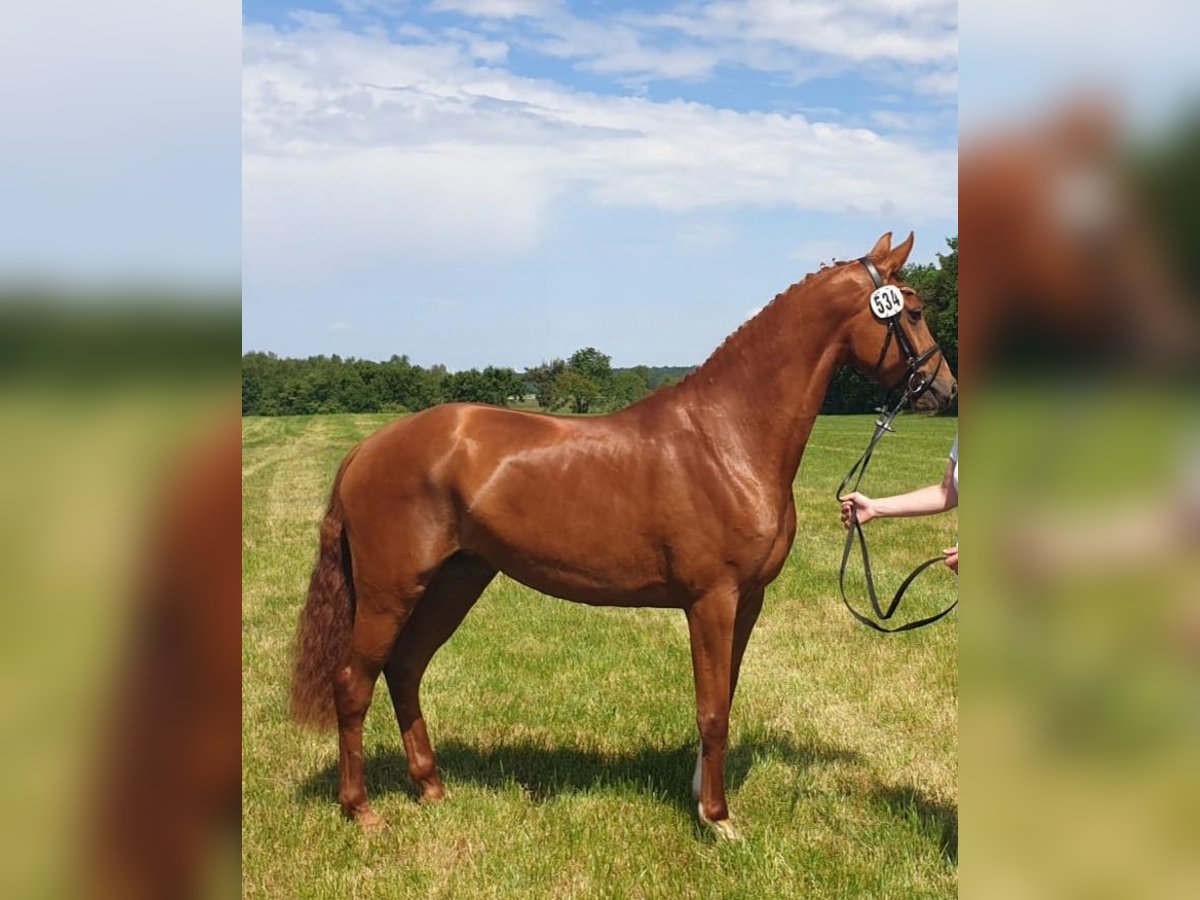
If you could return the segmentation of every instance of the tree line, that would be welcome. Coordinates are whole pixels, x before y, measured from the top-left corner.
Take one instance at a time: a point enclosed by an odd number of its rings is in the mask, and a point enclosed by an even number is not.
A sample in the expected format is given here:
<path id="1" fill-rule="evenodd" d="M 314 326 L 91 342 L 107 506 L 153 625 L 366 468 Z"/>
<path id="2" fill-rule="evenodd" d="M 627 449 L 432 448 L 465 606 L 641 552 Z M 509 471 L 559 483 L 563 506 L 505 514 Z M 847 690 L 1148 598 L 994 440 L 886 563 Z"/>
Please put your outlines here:
<path id="1" fill-rule="evenodd" d="M 396 355 L 383 362 L 334 356 L 316 356 L 303 359 L 280 358 L 271 353 L 251 352 L 242 356 L 242 415 L 299 415 L 320 413 L 417 411 L 444 402 L 475 402 L 506 406 L 528 401 L 547 411 L 565 411 L 582 414 L 619 409 L 684 376 L 690 367 L 652 367 L 613 368 L 609 356 L 590 346 L 577 351 L 566 360 L 555 359 L 519 373 L 512 368 L 492 366 L 452 372 L 439 365 L 426 368 L 412 363 L 407 356 Z"/>
<path id="2" fill-rule="evenodd" d="M 535 403 L 542 411 L 584 414 L 616 410 L 642 399 L 653 391 L 676 382 L 695 367 L 612 367 L 610 356 L 588 346 L 563 359 L 557 358 L 517 373 L 513 368 L 490 366 L 451 373 L 442 365 L 423 367 L 412 363 L 407 356 L 395 355 L 383 362 L 325 355 L 293 360 L 262 352 L 245 353 L 242 360 L 242 415 L 293 415 L 352 412 L 414 412 L 443 402 L 464 401 L 504 406 Z M 937 264 L 908 266 L 901 275 L 923 298 L 930 330 L 957 372 L 957 239 L 947 240 L 949 253 L 939 254 Z M 871 411 L 886 399 L 886 391 L 852 370 L 842 369 L 834 376 L 822 413 L 858 413 Z"/>

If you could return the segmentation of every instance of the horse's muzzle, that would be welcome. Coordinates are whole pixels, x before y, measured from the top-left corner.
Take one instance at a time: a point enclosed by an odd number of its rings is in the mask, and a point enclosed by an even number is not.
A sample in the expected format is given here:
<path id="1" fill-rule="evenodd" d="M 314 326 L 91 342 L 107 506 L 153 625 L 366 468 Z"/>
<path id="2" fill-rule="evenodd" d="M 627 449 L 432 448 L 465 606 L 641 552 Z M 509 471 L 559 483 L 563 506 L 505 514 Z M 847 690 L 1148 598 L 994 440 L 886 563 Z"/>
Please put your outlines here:
<path id="1" fill-rule="evenodd" d="M 943 412 L 950 408 L 957 396 L 957 381 L 951 378 L 948 385 L 940 384 L 938 380 L 929 385 L 919 397 L 913 402 L 913 409 L 922 412 Z"/>

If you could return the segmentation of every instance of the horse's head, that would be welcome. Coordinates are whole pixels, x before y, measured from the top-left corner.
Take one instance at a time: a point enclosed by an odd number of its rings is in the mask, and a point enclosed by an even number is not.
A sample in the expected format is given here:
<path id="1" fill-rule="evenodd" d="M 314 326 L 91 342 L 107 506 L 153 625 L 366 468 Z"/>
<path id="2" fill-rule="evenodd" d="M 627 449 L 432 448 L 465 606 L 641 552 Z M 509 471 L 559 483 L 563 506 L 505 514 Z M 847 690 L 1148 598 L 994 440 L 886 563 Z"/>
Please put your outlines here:
<path id="1" fill-rule="evenodd" d="M 915 409 L 930 411 L 948 408 L 957 393 L 956 380 L 929 330 L 923 314 L 923 303 L 915 291 L 898 278 L 898 274 L 910 254 L 915 239 L 912 233 L 893 249 L 890 232 L 882 236 L 861 262 L 845 266 L 842 271 L 847 282 L 849 313 L 846 362 L 862 373 L 890 389 L 899 388 L 909 391 Z"/>

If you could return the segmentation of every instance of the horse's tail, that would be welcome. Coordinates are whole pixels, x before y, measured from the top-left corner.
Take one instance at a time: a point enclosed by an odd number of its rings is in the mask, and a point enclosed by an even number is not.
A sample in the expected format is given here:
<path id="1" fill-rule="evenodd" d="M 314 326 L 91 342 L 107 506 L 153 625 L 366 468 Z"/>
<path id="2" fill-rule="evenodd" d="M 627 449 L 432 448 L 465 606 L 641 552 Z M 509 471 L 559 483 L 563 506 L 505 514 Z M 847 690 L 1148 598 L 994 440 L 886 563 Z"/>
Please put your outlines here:
<path id="1" fill-rule="evenodd" d="M 290 704 L 293 720 L 299 724 L 320 728 L 331 728 L 337 723 L 334 702 L 334 678 L 337 667 L 344 663 L 352 640 L 354 617 L 354 593 L 349 544 L 346 535 L 339 489 L 343 473 L 355 454 L 353 449 L 343 462 L 335 479 L 328 507 L 320 528 L 318 557 L 312 573 L 306 602 L 299 619 L 295 642 Z"/>

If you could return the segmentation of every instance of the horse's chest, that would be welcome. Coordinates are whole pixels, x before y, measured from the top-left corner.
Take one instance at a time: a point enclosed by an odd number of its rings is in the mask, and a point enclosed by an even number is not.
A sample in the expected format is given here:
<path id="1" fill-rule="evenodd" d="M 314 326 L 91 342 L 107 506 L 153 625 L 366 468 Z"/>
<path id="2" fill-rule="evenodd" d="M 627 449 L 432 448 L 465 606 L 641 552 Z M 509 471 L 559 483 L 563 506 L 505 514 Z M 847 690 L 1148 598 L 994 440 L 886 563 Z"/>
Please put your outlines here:
<path id="1" fill-rule="evenodd" d="M 725 512 L 716 524 L 720 537 L 722 554 L 739 572 L 743 579 L 751 581 L 769 581 L 777 575 L 785 560 L 795 535 L 795 509 L 790 497 L 780 498 L 761 492 L 729 497 Z"/>
<path id="2" fill-rule="evenodd" d="M 726 486 L 716 499 L 716 507 L 723 510 L 722 519 L 731 538 L 761 549 L 774 543 L 792 507 L 789 497 L 760 482 L 751 482 Z"/>
<path id="3" fill-rule="evenodd" d="M 780 572 L 787 557 L 795 537 L 796 529 L 796 513 L 794 505 L 789 502 L 779 523 L 779 529 L 763 562 L 761 576 L 764 583 L 774 580 Z"/>

